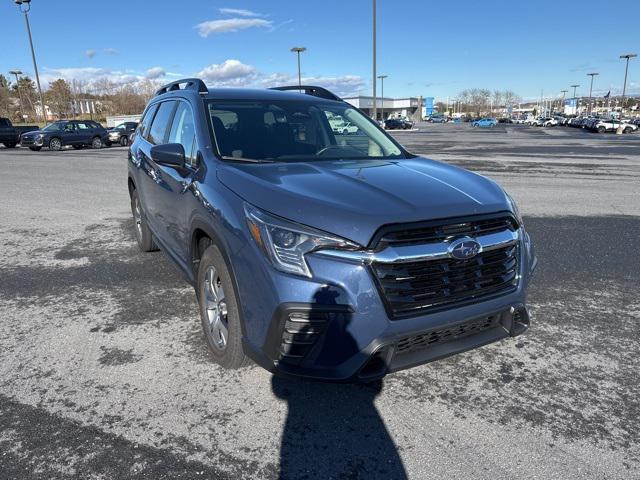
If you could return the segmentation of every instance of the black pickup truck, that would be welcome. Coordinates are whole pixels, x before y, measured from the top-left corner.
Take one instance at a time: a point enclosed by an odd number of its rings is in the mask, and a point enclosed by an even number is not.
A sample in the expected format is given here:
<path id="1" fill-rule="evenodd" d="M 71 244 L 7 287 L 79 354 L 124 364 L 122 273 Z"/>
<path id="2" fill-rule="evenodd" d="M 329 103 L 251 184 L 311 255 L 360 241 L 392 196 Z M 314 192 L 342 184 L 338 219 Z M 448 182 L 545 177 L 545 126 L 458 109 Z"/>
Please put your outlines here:
<path id="1" fill-rule="evenodd" d="M 20 136 L 26 132 L 38 130 L 39 126 L 13 126 L 10 120 L 7 118 L 0 117 L 0 143 L 4 144 L 5 147 L 10 148 L 14 148 L 20 141 Z"/>

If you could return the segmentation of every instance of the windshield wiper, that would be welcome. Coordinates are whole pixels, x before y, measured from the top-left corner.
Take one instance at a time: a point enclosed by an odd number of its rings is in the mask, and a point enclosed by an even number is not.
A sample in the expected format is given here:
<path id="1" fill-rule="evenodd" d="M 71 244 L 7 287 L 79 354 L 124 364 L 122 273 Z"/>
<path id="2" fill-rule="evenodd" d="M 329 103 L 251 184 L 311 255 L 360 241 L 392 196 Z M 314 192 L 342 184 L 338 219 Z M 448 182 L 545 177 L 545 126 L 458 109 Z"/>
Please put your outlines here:
<path id="1" fill-rule="evenodd" d="M 274 160 L 262 159 L 254 159 L 242 157 L 236 157 L 222 156 L 223 161 L 224 160 L 231 161 L 238 161 L 252 163 L 272 163 L 276 162 Z"/>

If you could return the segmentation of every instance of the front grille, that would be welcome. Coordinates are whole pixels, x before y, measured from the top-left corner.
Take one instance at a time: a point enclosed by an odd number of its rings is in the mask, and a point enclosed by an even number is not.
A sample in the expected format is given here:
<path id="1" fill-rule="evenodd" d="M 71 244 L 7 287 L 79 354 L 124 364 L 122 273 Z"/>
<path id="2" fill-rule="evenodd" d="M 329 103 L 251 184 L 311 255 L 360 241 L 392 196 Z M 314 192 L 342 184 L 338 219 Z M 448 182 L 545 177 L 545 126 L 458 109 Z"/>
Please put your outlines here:
<path id="1" fill-rule="evenodd" d="M 395 353 L 400 354 L 409 352 L 413 350 L 426 348 L 455 340 L 487 330 L 496 327 L 500 321 L 500 313 L 486 317 L 472 320 L 471 321 L 446 328 L 435 330 L 405 338 L 399 341 L 396 345 Z"/>
<path id="2" fill-rule="evenodd" d="M 25 137 L 27 138 L 22 137 L 20 140 L 20 144 L 24 146 L 25 145 L 31 145 L 34 143 L 34 139 L 33 138 Z"/>
<path id="3" fill-rule="evenodd" d="M 371 267 L 391 317 L 407 316 L 463 304 L 470 301 L 506 293 L 515 289 L 517 285 L 518 259 L 518 249 L 515 244 L 503 247 L 483 252 L 470 259 L 462 260 L 447 258 L 432 260 L 424 260 L 401 263 L 386 263 L 374 262 Z"/>
<path id="4" fill-rule="evenodd" d="M 453 237 L 462 236 L 476 237 L 508 230 L 515 231 L 518 227 L 517 221 L 510 214 L 497 214 L 499 215 L 481 216 L 450 219 L 446 221 L 441 220 L 402 225 L 393 225 L 385 227 L 377 234 L 374 242 L 378 245 L 390 245 L 397 246 L 441 242 Z"/>

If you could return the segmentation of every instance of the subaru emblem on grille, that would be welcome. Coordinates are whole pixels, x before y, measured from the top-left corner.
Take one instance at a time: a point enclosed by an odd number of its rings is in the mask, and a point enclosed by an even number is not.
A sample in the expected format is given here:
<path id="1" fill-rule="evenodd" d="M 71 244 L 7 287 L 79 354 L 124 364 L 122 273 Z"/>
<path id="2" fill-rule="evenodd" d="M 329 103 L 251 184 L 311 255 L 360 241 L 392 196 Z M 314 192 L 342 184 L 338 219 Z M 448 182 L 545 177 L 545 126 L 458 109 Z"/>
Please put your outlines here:
<path id="1" fill-rule="evenodd" d="M 453 241 L 448 248 L 448 252 L 451 257 L 455 259 L 462 260 L 471 259 L 481 252 L 482 248 L 480 244 L 475 240 L 469 237 L 463 237 Z"/>

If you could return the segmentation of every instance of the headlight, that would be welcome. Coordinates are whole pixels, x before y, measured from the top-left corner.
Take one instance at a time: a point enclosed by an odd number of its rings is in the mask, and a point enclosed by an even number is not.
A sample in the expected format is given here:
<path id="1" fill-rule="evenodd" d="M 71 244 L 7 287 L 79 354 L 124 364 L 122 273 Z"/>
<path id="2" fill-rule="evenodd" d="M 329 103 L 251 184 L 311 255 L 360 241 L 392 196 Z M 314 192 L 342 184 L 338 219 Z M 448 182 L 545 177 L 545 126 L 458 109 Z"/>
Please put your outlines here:
<path id="1" fill-rule="evenodd" d="M 515 216 L 520 226 L 524 226 L 523 220 L 518 207 L 515 201 L 510 195 L 505 192 L 505 194 L 509 202 L 511 209 L 512 212 Z"/>
<path id="2" fill-rule="evenodd" d="M 274 267 L 281 271 L 309 277 L 313 276 L 304 257 L 308 253 L 326 247 L 354 250 L 360 248 L 357 244 L 312 228 L 289 221 L 285 219 L 268 214 L 249 204 L 245 204 L 245 212 L 249 230 L 254 240 Z"/>

